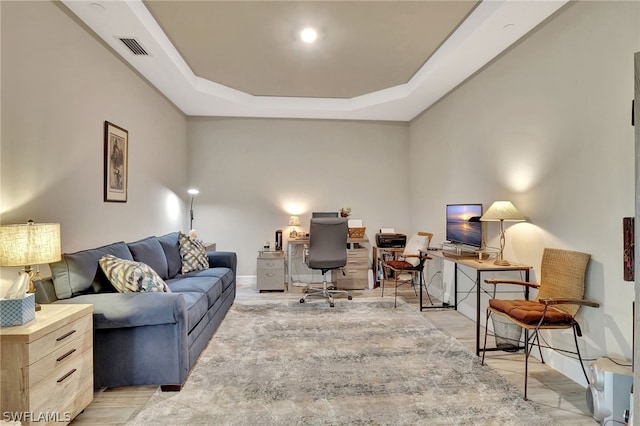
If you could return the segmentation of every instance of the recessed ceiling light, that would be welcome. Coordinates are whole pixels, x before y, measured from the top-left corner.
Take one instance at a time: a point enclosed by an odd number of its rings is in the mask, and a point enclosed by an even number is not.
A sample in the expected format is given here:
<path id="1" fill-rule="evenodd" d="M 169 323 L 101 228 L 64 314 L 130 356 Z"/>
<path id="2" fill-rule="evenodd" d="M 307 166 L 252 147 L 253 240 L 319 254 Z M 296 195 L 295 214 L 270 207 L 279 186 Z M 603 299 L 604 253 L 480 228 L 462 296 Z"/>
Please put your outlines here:
<path id="1" fill-rule="evenodd" d="M 303 42 L 308 43 L 312 43 L 316 41 L 318 34 L 316 30 L 310 27 L 305 27 L 300 33 L 300 37 Z"/>

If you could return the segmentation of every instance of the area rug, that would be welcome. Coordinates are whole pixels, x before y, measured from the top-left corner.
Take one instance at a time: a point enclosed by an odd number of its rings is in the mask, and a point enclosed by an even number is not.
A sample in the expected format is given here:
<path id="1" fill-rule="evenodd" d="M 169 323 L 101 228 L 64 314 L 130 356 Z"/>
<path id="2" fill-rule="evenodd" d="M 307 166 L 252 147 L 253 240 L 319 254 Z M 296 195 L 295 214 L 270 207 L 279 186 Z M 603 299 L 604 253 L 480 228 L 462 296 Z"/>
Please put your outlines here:
<path id="1" fill-rule="evenodd" d="M 338 299 L 334 308 L 322 301 L 303 303 L 287 300 L 280 303 L 236 302 L 194 367 L 181 392 L 156 392 L 129 425 L 390 425 L 539 425 L 554 424 L 549 415 L 533 402 L 523 400 L 522 393 L 489 367 L 480 365 L 479 359 L 456 340 L 439 330 L 415 308 L 401 301 L 394 310 L 393 300 L 367 299 L 349 301 Z"/>

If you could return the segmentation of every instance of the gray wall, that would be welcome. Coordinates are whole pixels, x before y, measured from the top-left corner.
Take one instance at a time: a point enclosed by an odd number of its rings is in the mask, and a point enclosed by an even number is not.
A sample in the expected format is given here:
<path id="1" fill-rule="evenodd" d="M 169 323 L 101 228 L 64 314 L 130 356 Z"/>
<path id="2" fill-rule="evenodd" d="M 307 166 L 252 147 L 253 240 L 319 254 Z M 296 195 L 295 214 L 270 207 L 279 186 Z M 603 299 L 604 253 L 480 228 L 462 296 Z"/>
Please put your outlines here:
<path id="1" fill-rule="evenodd" d="M 429 178 L 422 187 L 412 187 L 410 208 L 413 226 L 434 230 L 436 242 L 444 239 L 443 205 L 454 202 L 482 202 L 487 209 L 494 200 L 510 199 L 529 221 L 508 226 L 505 258 L 535 266 L 534 278 L 538 276 L 543 247 L 558 247 L 591 253 L 593 257 L 588 273 L 587 296 L 603 304 L 599 309 L 583 308 L 579 316 L 586 337 L 584 341 L 587 357 L 609 356 L 626 360 L 631 358 L 633 283 L 623 281 L 622 217 L 634 215 L 634 148 L 630 109 L 633 92 L 633 52 L 640 50 L 640 2 L 579 2 L 568 7 L 498 60 L 411 123 L 410 151 L 412 182 L 425 175 L 419 166 L 426 164 Z M 561 356 L 552 356 L 548 363 L 578 381 L 585 382 L 576 362 Z M 488 245 L 498 246 L 499 225 L 489 222 L 487 229 Z M 474 292 L 460 308 L 469 315 L 475 315 Z M 564 347 L 572 342 L 570 333 L 559 337 L 547 337 L 549 341 Z M 462 297 L 471 285 L 465 280 Z"/>
<path id="2" fill-rule="evenodd" d="M 409 197 L 408 143 L 409 129 L 407 123 L 223 118 L 190 118 L 188 125 L 189 157 L 189 183 L 202 191 L 195 201 L 194 227 L 205 241 L 216 241 L 218 249 L 238 251 L 239 275 L 255 275 L 257 250 L 268 240 L 273 245 L 275 229 L 282 229 L 288 238 L 287 220 L 291 214 L 299 214 L 303 230 L 308 231 L 311 211 L 336 211 L 344 207 L 351 207 L 353 219 L 362 219 L 368 236 L 372 242 L 379 227 L 393 227 L 402 232 L 410 232 L 407 209 Z"/>
<path id="3" fill-rule="evenodd" d="M 2 88 L 1 111 L 1 172 L 0 211 L 2 224 L 21 223 L 31 219 L 37 222 L 60 222 L 63 251 L 73 251 L 121 240 L 129 241 L 150 235 L 186 228 L 185 204 L 186 190 L 186 117 L 67 15 L 62 7 L 50 2 L 3 2 L 1 6 L 1 79 Z M 105 119 L 129 131 L 129 187 L 127 203 L 103 203 L 103 124 Z M 4 270 L 4 281 L 15 279 L 14 273 Z"/>

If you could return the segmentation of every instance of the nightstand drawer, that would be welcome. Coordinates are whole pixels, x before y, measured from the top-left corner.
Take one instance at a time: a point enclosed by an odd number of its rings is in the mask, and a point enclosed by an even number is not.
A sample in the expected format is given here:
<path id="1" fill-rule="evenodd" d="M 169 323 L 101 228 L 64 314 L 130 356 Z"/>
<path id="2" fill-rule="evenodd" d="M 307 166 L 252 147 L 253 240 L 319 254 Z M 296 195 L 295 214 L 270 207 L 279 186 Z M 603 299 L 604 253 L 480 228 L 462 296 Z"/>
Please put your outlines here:
<path id="1" fill-rule="evenodd" d="M 87 402 L 91 402 L 93 390 L 93 352 L 92 348 L 81 353 L 76 357 L 61 368 L 56 369 L 52 373 L 30 389 L 29 395 L 30 405 L 36 413 L 42 412 L 42 413 L 58 411 L 62 407 L 66 407 L 74 404 L 76 398 L 86 398 L 88 393 L 90 397 Z M 77 413 L 78 409 L 71 412 Z"/>
<path id="2" fill-rule="evenodd" d="M 53 372 L 59 372 L 66 366 L 76 358 L 80 357 L 84 351 L 92 348 L 93 340 L 92 333 L 83 333 L 64 345 L 60 347 L 51 353 L 28 367 L 28 383 L 30 387 L 34 386 Z"/>
<path id="3" fill-rule="evenodd" d="M 92 320 L 92 315 L 86 315 L 74 321 L 59 328 L 29 344 L 28 365 L 32 364 L 71 341 L 91 330 L 93 325 Z"/>

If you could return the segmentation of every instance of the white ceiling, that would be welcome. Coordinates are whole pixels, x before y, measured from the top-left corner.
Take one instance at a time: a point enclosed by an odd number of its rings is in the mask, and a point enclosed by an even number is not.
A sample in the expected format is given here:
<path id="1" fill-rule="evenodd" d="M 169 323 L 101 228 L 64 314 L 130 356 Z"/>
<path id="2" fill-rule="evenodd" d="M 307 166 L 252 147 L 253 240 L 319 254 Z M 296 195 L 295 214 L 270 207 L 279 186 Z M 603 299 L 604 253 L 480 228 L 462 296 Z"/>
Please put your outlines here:
<path id="1" fill-rule="evenodd" d="M 567 0 L 499 1 L 325 1 L 219 1 L 63 0 L 64 4 L 131 65 L 188 116 L 285 117 L 409 121 L 442 97 L 565 4 Z M 314 45 L 304 45 L 294 37 L 303 25 L 314 25 L 321 34 Z M 120 38 L 135 39 L 149 55 L 134 55 Z"/>

